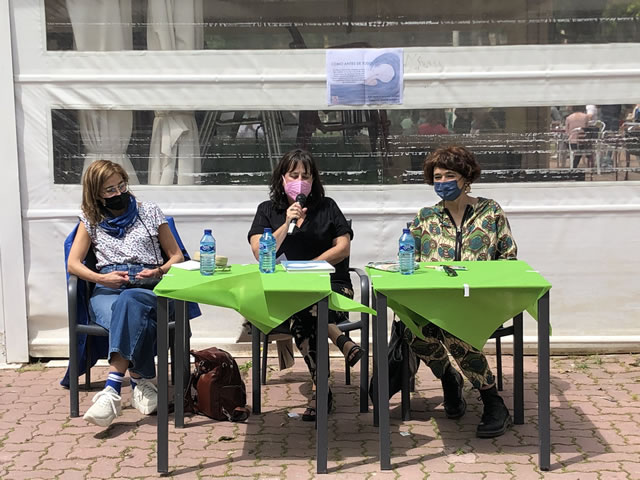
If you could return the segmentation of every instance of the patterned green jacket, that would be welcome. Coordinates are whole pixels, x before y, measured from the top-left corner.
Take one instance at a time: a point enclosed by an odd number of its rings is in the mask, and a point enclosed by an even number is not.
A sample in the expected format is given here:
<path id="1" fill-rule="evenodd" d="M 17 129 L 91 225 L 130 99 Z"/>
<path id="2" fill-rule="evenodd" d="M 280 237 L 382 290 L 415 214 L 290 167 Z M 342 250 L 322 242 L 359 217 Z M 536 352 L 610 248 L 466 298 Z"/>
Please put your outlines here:
<path id="1" fill-rule="evenodd" d="M 443 201 L 432 207 L 425 207 L 420 210 L 414 220 L 410 231 L 416 240 L 416 259 L 422 261 L 463 260 L 482 260 L 513 259 L 517 258 L 517 247 L 512 235 L 508 221 L 500 205 L 493 200 L 479 197 L 476 205 L 468 205 L 463 217 L 462 225 L 457 229 L 448 210 L 443 207 Z"/>

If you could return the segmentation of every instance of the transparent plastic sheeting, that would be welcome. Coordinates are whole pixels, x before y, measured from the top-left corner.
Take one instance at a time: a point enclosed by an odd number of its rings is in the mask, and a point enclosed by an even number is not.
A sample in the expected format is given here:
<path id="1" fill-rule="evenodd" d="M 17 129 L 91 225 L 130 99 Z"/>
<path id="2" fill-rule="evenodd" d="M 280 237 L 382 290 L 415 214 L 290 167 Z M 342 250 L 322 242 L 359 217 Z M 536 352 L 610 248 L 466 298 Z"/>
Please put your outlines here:
<path id="1" fill-rule="evenodd" d="M 482 182 L 589 181 L 640 180 L 640 121 L 640 107 L 630 104 L 544 107 L 509 107 L 380 110 L 306 111 L 240 111 L 86 110 L 52 109 L 53 184 L 79 184 L 84 169 L 97 158 L 111 159 L 125 167 L 132 185 L 265 185 L 268 181 L 273 167 L 285 152 L 298 147 L 309 149 L 315 156 L 324 183 L 358 185 L 423 183 L 423 162 L 428 154 L 440 145 L 463 145 L 474 152 L 483 170 Z"/>
<path id="2" fill-rule="evenodd" d="M 78 45 L 78 32 L 91 32 L 95 35 L 126 33 L 129 41 L 118 48 L 141 50 L 180 48 L 183 44 L 193 49 L 276 49 L 327 48 L 352 44 L 363 46 L 410 47 L 542 44 L 620 43 L 640 41 L 639 6 L 632 0 L 584 3 L 547 0 L 541 3 L 521 2 L 446 2 L 430 4 L 427 10 L 419 0 L 394 2 L 371 0 L 308 2 L 276 2 L 269 0 L 246 2 L 231 2 L 218 0 L 44 0 L 48 50 L 103 49 L 104 44 Z"/>
<path id="3" fill-rule="evenodd" d="M 595 182 L 581 185 L 570 183 L 492 185 L 474 184 L 472 195 L 495 198 L 506 210 L 519 248 L 519 257 L 541 272 L 552 284 L 551 311 L 555 337 L 570 336 L 617 336 L 640 335 L 636 297 L 636 274 L 640 267 L 640 257 L 628 253 L 637 251 L 637 239 L 640 235 L 640 194 L 635 182 Z M 24 229 L 31 354 L 37 356 L 66 356 L 66 295 L 64 281 L 62 245 L 64 238 L 73 226 L 76 209 L 29 215 L 24 220 Z M 182 238 L 190 251 L 196 250 L 203 228 L 212 228 L 217 241 L 217 252 L 228 257 L 231 264 L 254 262 L 246 237 L 257 205 L 268 197 L 267 188 L 224 188 L 226 193 L 178 188 L 170 193 L 141 186 L 133 189 L 140 199 L 157 201 L 166 213 L 174 216 Z M 411 220 L 419 208 L 437 202 L 432 189 L 423 185 L 391 186 L 329 186 L 326 191 L 343 209 L 347 217 L 352 219 L 355 236 L 352 244 L 351 265 L 362 267 L 371 260 L 395 259 L 398 238 L 404 225 Z M 199 342 L 221 345 L 233 343 L 243 320 L 230 310 L 205 307 L 202 318 L 193 322 L 194 337 Z M 526 333 L 535 334 L 535 321 L 526 321 Z M 79 191 L 73 195 L 79 203 Z"/>
<path id="4" fill-rule="evenodd" d="M 638 335 L 636 273 L 639 269 L 637 251 L 640 201 L 636 178 L 637 156 L 625 157 L 632 149 L 618 146 L 617 167 L 609 170 L 602 154 L 600 168 L 585 157 L 575 169 L 566 167 L 567 156 L 562 156 L 563 136 L 553 143 L 550 106 L 634 105 L 640 71 L 635 43 L 601 43 L 638 41 L 637 36 L 626 34 L 621 19 L 616 26 L 623 39 L 592 29 L 594 22 L 579 22 L 560 39 L 563 18 L 621 18 L 627 14 L 562 10 L 554 1 L 534 15 L 512 4 L 513 14 L 482 15 L 483 2 L 463 11 L 474 19 L 499 20 L 500 29 L 530 19 L 541 29 L 515 26 L 493 36 L 491 23 L 460 28 L 449 22 L 457 7 L 442 6 L 441 27 L 417 26 L 426 33 L 413 44 L 404 42 L 411 24 L 393 42 L 374 25 L 367 33 L 370 47 L 402 45 L 405 49 L 405 88 L 401 113 L 387 111 L 388 135 L 371 135 L 370 123 L 358 128 L 356 111 L 337 114 L 326 107 L 325 47 L 364 40 L 350 35 L 330 36 L 328 46 L 302 27 L 299 39 L 291 40 L 295 31 L 275 25 L 284 43 L 276 50 L 221 50 L 221 40 L 236 49 L 247 28 L 232 40 L 225 24 L 215 34 L 204 24 L 203 49 L 181 50 L 177 39 L 173 45 L 168 20 L 155 23 L 168 29 L 161 51 L 149 49 L 145 9 L 136 1 L 99 2 L 130 10 L 131 22 L 114 22 L 116 34 L 90 35 L 70 41 L 68 22 L 58 32 L 43 0 L 11 0 L 12 60 L 6 51 L 5 63 L 13 61 L 26 285 L 32 356 L 66 356 L 67 350 L 66 313 L 62 242 L 75 223 L 81 198 L 79 179 L 87 156 L 95 153 L 129 160 L 139 183 L 131 187 L 142 200 L 156 201 L 166 213 L 175 216 L 182 238 L 193 251 L 205 227 L 213 228 L 220 250 L 232 263 L 253 262 L 245 236 L 258 203 L 268 198 L 265 178 L 290 138 L 297 137 L 301 111 L 316 113 L 324 125 L 337 121 L 335 132 L 315 128 L 310 138 L 323 170 L 342 174 L 322 176 L 330 194 L 353 221 L 355 234 L 351 259 L 354 266 L 393 258 L 400 230 L 419 208 L 437 201 L 430 188 L 418 183 L 420 159 L 442 135 L 405 132 L 403 125 L 421 127 L 420 114 L 414 122 L 413 111 L 442 109 L 448 116 L 446 127 L 459 109 L 484 109 L 501 125 L 498 132 L 454 133 L 452 139 L 489 153 L 503 164 L 485 164 L 488 176 L 504 170 L 507 179 L 474 185 L 472 194 L 495 198 L 506 210 L 523 258 L 553 283 L 551 311 L 555 335 Z M 234 337 L 241 320 L 232 313 L 207 309 L 194 326 L 195 337 L 219 345 Z M 242 127 L 264 123 L 253 132 L 251 154 L 244 161 L 242 138 L 214 133 L 204 119 L 214 111 L 240 117 Z M 234 22 L 243 22 L 243 9 L 255 3 L 203 1 L 203 20 L 211 19 L 211 6 L 239 9 Z M 244 48 L 274 47 L 276 36 L 253 25 L 249 29 L 263 39 L 244 44 Z M 385 7 L 405 13 L 424 11 L 420 2 L 385 3 Z M 303 19 L 311 2 L 283 2 L 291 14 Z M 84 129 L 77 110 L 114 112 L 91 114 Z M 291 117 L 281 122 L 274 111 L 299 115 L 289 131 Z M 49 50 L 54 32 L 68 46 Z M 153 180 L 152 158 L 159 158 L 160 178 Z M 548 182 L 525 180 L 546 171 Z M 346 3 L 338 2 L 325 10 L 339 13 Z M 276 11 L 278 2 L 265 2 L 260 8 Z M 518 159 L 493 152 L 518 151 Z M 564 181 L 577 174 L 582 181 Z M 379 3 L 363 2 L 369 10 Z M 384 156 L 379 142 L 387 140 Z M 60 1 L 56 5 L 88 3 Z M 111 130 L 112 118 L 122 117 Z M 237 162 L 241 175 L 230 167 Z M 562 181 L 552 176 L 564 171 Z"/>

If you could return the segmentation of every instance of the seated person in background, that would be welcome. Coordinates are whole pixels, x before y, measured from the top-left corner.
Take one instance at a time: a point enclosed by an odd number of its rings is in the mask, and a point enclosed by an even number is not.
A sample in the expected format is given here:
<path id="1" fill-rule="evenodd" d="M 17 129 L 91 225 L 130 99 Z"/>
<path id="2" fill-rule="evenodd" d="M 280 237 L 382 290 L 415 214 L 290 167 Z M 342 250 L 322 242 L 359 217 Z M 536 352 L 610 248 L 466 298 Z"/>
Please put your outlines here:
<path id="1" fill-rule="evenodd" d="M 517 249 L 506 217 L 500 206 L 493 200 L 469 195 L 471 185 L 480 175 L 481 169 L 473 154 L 464 147 L 452 146 L 444 148 L 439 148 L 429 155 L 424 164 L 425 183 L 433 186 L 442 201 L 433 206 L 422 208 L 413 220 L 411 232 L 416 240 L 417 256 L 418 261 L 516 259 Z M 488 438 L 502 435 L 513 424 L 509 412 L 497 390 L 494 377 L 484 354 L 472 346 L 435 325 L 429 322 L 422 330 L 425 340 L 415 337 L 411 343 L 411 347 L 422 361 L 431 368 L 435 376 L 441 380 L 444 393 L 444 405 L 446 416 L 452 419 L 461 417 L 466 412 L 466 402 L 462 394 L 463 378 L 449 361 L 448 353 L 452 356 L 473 387 L 479 390 L 484 406 L 481 422 L 477 428 L 477 437 Z"/>
<path id="2" fill-rule="evenodd" d="M 453 126 L 454 133 L 459 134 L 469 134 L 471 130 L 472 118 L 472 114 L 470 109 L 464 108 L 456 108 L 454 112 L 455 114 L 455 118 Z"/>
<path id="3" fill-rule="evenodd" d="M 448 134 L 450 133 L 446 126 L 446 118 L 444 110 L 440 109 L 435 109 L 431 110 L 427 110 L 424 114 L 424 122 L 418 125 L 418 135 L 431 135 Z"/>
<path id="4" fill-rule="evenodd" d="M 405 113 L 405 115 L 400 122 L 401 132 L 404 135 L 416 135 L 417 129 L 419 118 L 419 114 L 417 110 L 405 110 L 401 112 Z"/>
<path id="5" fill-rule="evenodd" d="M 492 108 L 480 108 L 472 110 L 472 120 L 470 133 L 474 134 L 483 133 L 493 133 L 501 131 L 500 127 L 494 116 L 496 110 Z"/>
<path id="6" fill-rule="evenodd" d="M 325 260 L 335 266 L 335 272 L 331 274 L 331 286 L 332 290 L 350 298 L 354 295 L 348 269 L 348 260 L 353 232 L 337 204 L 330 198 L 325 196 L 316 165 L 310 153 L 298 148 L 285 154 L 276 167 L 272 175 L 270 189 L 270 200 L 259 204 L 248 237 L 254 257 L 259 259 L 259 240 L 266 226 L 272 229 L 276 242 L 277 257 L 284 254 L 288 260 Z M 297 347 L 303 356 L 315 386 L 316 382 L 316 326 L 317 310 L 315 305 L 293 315 L 290 319 L 290 327 Z M 329 310 L 329 336 L 334 344 L 342 351 L 351 366 L 355 365 L 363 355 L 363 350 L 339 330 L 336 324 L 346 319 L 347 313 Z M 302 418 L 306 421 L 316 421 L 315 407 L 312 403 L 305 411 Z M 302 207 L 295 199 L 300 192 L 307 197 L 306 206 Z M 291 235 L 287 235 L 289 224 L 295 218 L 296 226 Z M 329 409 L 332 409 L 332 393 L 329 389 Z"/>
<path id="7" fill-rule="evenodd" d="M 109 331 L 109 372 L 105 388 L 93 397 L 93 404 L 84 415 L 84 419 L 90 423 L 107 428 L 121 412 L 121 386 L 125 373 L 128 369 L 133 390 L 132 405 L 147 416 L 157 409 L 157 388 L 151 381 L 155 376 L 156 310 L 156 296 L 151 290 L 135 286 L 163 277 L 172 264 L 183 261 L 183 256 L 161 210 L 152 202 L 138 202 L 128 190 L 128 175 L 120 165 L 107 160 L 99 160 L 90 164 L 83 176 L 83 190 L 80 223 L 68 257 L 68 272 L 96 284 L 89 303 L 90 320 Z M 95 251 L 98 272 L 93 271 L 82 263 L 91 247 Z M 170 259 L 163 263 L 161 247 Z"/>

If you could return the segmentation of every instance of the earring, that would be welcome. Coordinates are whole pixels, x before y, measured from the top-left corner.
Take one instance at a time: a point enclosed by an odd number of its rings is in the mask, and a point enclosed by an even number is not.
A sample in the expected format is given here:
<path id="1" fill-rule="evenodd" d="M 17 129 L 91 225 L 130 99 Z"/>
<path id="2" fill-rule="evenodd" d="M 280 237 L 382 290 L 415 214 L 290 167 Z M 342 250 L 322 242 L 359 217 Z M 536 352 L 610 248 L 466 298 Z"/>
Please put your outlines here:
<path id="1" fill-rule="evenodd" d="M 466 184 L 465 184 L 464 188 L 464 192 L 466 193 L 470 193 L 471 191 L 471 187 L 469 183 L 468 183 Z"/>

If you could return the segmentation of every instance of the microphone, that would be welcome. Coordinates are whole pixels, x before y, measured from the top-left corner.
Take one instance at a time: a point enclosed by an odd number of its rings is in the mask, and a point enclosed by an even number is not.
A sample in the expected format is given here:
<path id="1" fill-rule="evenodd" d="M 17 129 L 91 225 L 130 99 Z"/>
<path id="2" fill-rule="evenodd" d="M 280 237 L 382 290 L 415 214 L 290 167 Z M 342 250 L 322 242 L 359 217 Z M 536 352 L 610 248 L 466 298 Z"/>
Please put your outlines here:
<path id="1" fill-rule="evenodd" d="M 299 193 L 296 197 L 295 201 L 301 205 L 301 207 L 304 207 L 307 198 L 305 194 Z M 298 219 L 294 217 L 290 222 L 288 229 L 287 234 L 290 235 L 293 233 L 296 223 Z"/>

